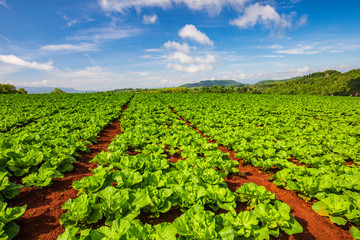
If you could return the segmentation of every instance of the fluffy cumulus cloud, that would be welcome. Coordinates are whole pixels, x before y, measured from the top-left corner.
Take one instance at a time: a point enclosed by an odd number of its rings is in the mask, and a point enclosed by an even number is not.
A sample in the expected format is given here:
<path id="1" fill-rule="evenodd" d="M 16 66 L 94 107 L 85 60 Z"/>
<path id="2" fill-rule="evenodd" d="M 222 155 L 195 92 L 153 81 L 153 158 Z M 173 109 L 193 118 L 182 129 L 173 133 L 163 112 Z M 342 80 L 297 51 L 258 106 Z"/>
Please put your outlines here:
<path id="1" fill-rule="evenodd" d="M 167 59 L 169 63 L 167 64 L 167 68 L 189 73 L 193 73 L 207 71 L 212 69 L 214 64 L 216 63 L 216 60 L 214 56 L 210 54 L 206 54 L 205 56 L 195 56 L 194 57 L 192 53 L 187 53 L 176 51 L 177 52 L 170 53 L 167 57 Z"/>
<path id="2" fill-rule="evenodd" d="M 214 43 L 210 40 L 208 36 L 197 29 L 194 25 L 188 24 L 189 25 L 185 25 L 182 29 L 180 29 L 178 33 L 181 38 L 187 38 L 197 42 L 201 44 L 213 46 Z"/>
<path id="3" fill-rule="evenodd" d="M 175 3 L 180 4 L 184 4 L 189 8 L 193 10 L 201 10 L 205 9 L 210 15 L 215 15 L 220 13 L 222 9 L 226 6 L 229 6 L 236 9 L 240 9 L 248 0 L 174 0 Z"/>
<path id="4" fill-rule="evenodd" d="M 205 54 L 201 53 L 193 53 L 192 50 L 196 50 L 196 47 L 192 47 L 185 43 L 180 43 L 173 41 L 168 41 L 163 45 L 169 53 L 164 57 L 168 61 L 167 68 L 189 73 L 193 73 L 206 71 L 211 70 L 216 62 L 215 57 L 209 53 Z M 184 39 L 190 39 L 195 41 L 206 46 L 210 45 L 213 46 L 213 42 L 203 33 L 196 29 L 196 27 L 192 25 L 187 25 L 181 29 L 178 34 Z"/>
<path id="5" fill-rule="evenodd" d="M 29 68 L 33 69 L 49 71 L 54 69 L 53 64 L 54 63 L 50 60 L 49 62 L 45 63 L 38 63 L 34 61 L 33 62 L 29 62 L 22 59 L 16 56 L 12 55 L 0 55 L 0 62 L 1 62 L 19 67 Z"/>
<path id="6" fill-rule="evenodd" d="M 230 21 L 230 24 L 236 26 L 240 28 L 251 28 L 255 26 L 255 25 L 259 25 L 269 29 L 280 31 L 289 28 L 293 28 L 302 26 L 307 23 L 307 15 L 303 15 L 298 18 L 296 12 L 293 12 L 289 14 L 279 14 L 275 9 L 275 8 L 269 5 L 262 5 L 258 3 L 247 6 L 242 14 L 236 19 Z"/>
<path id="7" fill-rule="evenodd" d="M 177 42 L 173 41 L 169 41 L 164 44 L 164 47 L 169 50 L 175 50 L 180 52 L 184 52 L 186 53 L 190 52 L 190 47 L 187 43 L 183 43 L 181 44 Z"/>
<path id="8" fill-rule="evenodd" d="M 225 6 L 229 6 L 235 8 L 239 8 L 245 4 L 249 0 L 98 0 L 99 3 L 103 10 L 108 11 L 116 11 L 122 13 L 131 8 L 141 9 L 147 7 L 156 7 L 167 8 L 171 7 L 175 5 L 179 5 L 183 4 L 190 9 L 195 10 L 206 10 L 210 15 L 214 15 L 219 13 Z"/>
<path id="9" fill-rule="evenodd" d="M 237 26 L 241 28 L 246 28 L 253 27 L 258 23 L 259 23 L 268 27 L 270 27 L 274 25 L 277 26 L 286 27 L 290 25 L 290 24 L 286 19 L 284 16 L 280 16 L 272 6 L 268 5 L 261 5 L 258 3 L 254 3 L 256 4 L 251 5 L 247 8 L 246 9 L 243 15 L 238 18 L 234 20 L 231 20 L 230 23 Z"/>
<path id="10" fill-rule="evenodd" d="M 155 14 L 151 15 L 144 15 L 143 18 L 143 23 L 146 24 L 153 24 L 157 22 L 158 20 L 158 16 Z"/>

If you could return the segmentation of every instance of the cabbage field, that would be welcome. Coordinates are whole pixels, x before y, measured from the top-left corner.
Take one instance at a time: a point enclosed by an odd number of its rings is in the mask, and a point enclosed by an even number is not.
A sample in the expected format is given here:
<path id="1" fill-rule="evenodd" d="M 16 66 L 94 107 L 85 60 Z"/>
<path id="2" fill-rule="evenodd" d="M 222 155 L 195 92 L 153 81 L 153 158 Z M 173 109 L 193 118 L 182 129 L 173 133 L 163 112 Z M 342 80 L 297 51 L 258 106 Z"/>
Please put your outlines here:
<path id="1" fill-rule="evenodd" d="M 262 95 L 199 93 L 111 93 L 93 93 L 88 94 L 16 95 L 0 95 L 0 206 L 0 239 L 56 239 L 63 240 L 170 239 L 360 239 L 360 98 L 316 96 Z"/>

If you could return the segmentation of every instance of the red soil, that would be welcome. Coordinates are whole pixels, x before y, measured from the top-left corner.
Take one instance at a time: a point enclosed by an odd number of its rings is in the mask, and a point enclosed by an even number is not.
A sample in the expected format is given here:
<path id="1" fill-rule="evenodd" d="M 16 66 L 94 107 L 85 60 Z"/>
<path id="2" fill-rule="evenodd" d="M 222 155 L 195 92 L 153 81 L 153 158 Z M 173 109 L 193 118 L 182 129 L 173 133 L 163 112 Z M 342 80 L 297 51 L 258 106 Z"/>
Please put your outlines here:
<path id="1" fill-rule="evenodd" d="M 304 231 L 301 233 L 290 236 L 281 233 L 280 239 L 286 239 L 309 240 L 315 239 L 320 240 L 322 239 L 327 240 L 336 240 L 353 239 L 349 231 L 342 229 L 334 224 L 328 219 L 319 215 L 311 209 L 311 204 L 306 202 L 302 199 L 293 191 L 288 191 L 280 188 L 268 180 L 269 175 L 261 171 L 256 167 L 248 165 L 242 165 L 240 158 L 235 158 L 235 151 L 229 150 L 225 147 L 218 144 L 218 148 L 225 153 L 230 153 L 229 158 L 240 162 L 240 164 L 238 168 L 240 172 L 245 173 L 245 177 L 236 176 L 232 176 L 231 179 L 226 178 L 225 180 L 228 185 L 230 190 L 234 191 L 243 184 L 253 182 L 258 185 L 263 185 L 269 191 L 275 194 L 277 198 L 288 204 L 291 208 L 291 213 L 303 227 Z M 217 143 L 195 127 L 189 122 L 175 112 L 173 108 L 169 107 L 173 112 L 178 115 L 181 120 L 185 121 L 187 125 L 191 127 L 203 136 L 208 139 L 208 142 Z"/>
<path id="2" fill-rule="evenodd" d="M 9 206 L 20 206 L 27 204 L 27 209 L 22 217 L 16 221 L 20 227 L 20 233 L 13 239 L 18 240 L 32 240 L 36 239 L 43 240 L 48 240 L 57 239 L 58 235 L 64 232 L 64 228 L 60 225 L 59 218 L 64 212 L 61 208 L 66 201 L 71 198 L 76 198 L 77 191 L 72 188 L 72 182 L 93 174 L 88 169 L 94 169 L 98 165 L 95 163 L 89 163 L 97 154 L 104 150 L 106 150 L 109 144 L 115 136 L 121 133 L 120 126 L 120 122 L 115 121 L 101 132 L 96 144 L 90 146 L 91 152 L 88 154 L 84 154 L 74 165 L 74 171 L 64 174 L 64 178 L 60 179 L 54 179 L 52 186 L 40 189 L 32 188 L 23 188 L 18 196 L 9 202 Z"/>
<path id="3" fill-rule="evenodd" d="M 349 165 L 360 166 L 352 161 L 348 162 L 345 162 L 344 165 Z"/>

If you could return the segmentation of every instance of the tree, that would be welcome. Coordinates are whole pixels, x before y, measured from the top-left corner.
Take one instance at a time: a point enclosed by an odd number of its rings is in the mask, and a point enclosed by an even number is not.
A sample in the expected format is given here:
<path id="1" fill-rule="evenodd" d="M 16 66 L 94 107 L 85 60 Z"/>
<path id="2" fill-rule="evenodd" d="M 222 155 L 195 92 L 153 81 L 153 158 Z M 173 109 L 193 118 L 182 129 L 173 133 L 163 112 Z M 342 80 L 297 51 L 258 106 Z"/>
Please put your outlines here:
<path id="1" fill-rule="evenodd" d="M 28 93 L 24 88 L 20 88 L 17 90 L 17 94 L 27 94 Z"/>
<path id="2" fill-rule="evenodd" d="M 16 87 L 14 85 L 8 84 L 0 84 L 0 94 L 13 94 L 17 92 Z"/>
<path id="3" fill-rule="evenodd" d="M 66 92 L 58 88 L 54 88 L 56 89 L 50 93 L 53 94 L 62 94 L 66 93 Z"/>

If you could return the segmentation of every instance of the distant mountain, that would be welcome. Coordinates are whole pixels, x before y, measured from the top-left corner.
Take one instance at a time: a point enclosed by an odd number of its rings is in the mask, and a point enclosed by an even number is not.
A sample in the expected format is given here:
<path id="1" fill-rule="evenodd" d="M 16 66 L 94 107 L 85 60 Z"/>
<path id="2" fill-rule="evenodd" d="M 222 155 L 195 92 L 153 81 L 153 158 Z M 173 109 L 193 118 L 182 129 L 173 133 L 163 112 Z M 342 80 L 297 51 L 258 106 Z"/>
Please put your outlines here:
<path id="1" fill-rule="evenodd" d="M 223 86 L 227 87 L 232 86 L 244 86 L 245 84 L 232 80 L 205 80 L 195 83 L 190 83 L 179 86 L 182 87 L 193 88 L 198 87 L 206 87 L 219 86 Z"/>
<path id="2" fill-rule="evenodd" d="M 270 82 L 268 81 L 264 83 L 251 85 L 250 87 L 256 90 L 261 93 L 276 94 L 301 94 L 324 95 L 322 94 L 331 95 L 348 95 L 353 94 L 360 93 L 360 69 L 356 69 L 343 73 L 333 70 L 329 70 L 322 72 L 317 72 L 301 77 L 291 79 L 284 81 L 274 81 Z"/>
<path id="3" fill-rule="evenodd" d="M 43 87 L 25 86 L 16 86 L 17 89 L 22 88 L 24 88 L 29 94 L 46 93 L 51 93 L 53 90 L 54 92 L 55 87 Z M 79 90 L 72 88 L 65 88 L 59 87 L 59 88 L 67 93 L 77 93 L 96 92 L 94 91 L 85 91 Z"/>

